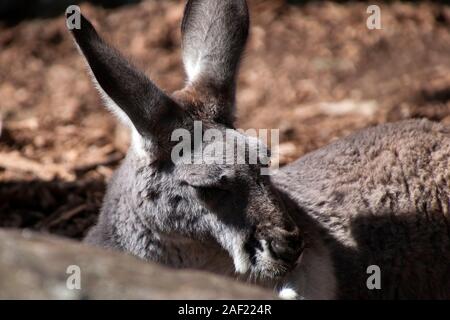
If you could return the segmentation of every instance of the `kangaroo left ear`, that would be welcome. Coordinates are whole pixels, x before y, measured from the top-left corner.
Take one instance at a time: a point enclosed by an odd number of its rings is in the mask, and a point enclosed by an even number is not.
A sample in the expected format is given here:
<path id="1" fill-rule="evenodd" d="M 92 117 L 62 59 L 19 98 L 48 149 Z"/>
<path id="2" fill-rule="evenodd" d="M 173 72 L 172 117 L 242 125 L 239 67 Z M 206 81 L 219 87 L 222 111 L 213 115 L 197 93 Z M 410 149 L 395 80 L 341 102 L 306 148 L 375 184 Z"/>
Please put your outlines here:
<path id="1" fill-rule="evenodd" d="M 176 125 L 181 118 L 183 113 L 181 107 L 148 79 L 145 74 L 139 71 L 132 65 L 117 51 L 100 38 L 93 26 L 84 16 L 80 14 L 80 28 L 70 30 L 92 73 L 93 78 L 109 109 L 120 116 L 126 123 L 135 128 L 142 137 L 152 139 L 157 146 L 164 147 L 170 145 L 170 136 Z"/>

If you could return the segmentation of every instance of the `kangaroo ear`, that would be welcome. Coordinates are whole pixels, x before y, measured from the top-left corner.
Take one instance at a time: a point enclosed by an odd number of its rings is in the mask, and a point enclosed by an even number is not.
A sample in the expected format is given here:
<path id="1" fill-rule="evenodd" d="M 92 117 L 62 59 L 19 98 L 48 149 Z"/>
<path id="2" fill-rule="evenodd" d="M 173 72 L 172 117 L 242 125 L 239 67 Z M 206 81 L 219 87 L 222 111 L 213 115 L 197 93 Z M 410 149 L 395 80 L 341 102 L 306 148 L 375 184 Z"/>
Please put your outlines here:
<path id="1" fill-rule="evenodd" d="M 186 6 L 182 23 L 183 60 L 190 85 L 209 101 L 203 104 L 209 106 L 210 110 L 205 111 L 212 119 L 226 121 L 232 119 L 234 113 L 236 78 L 240 60 L 247 41 L 249 29 L 249 15 L 246 0 L 189 0 Z"/>
<path id="2" fill-rule="evenodd" d="M 80 14 L 80 28 L 71 30 L 73 36 L 93 75 L 93 79 L 108 107 L 130 126 L 135 128 L 141 136 L 155 139 L 159 146 L 165 141 L 170 141 L 170 134 L 181 115 L 181 107 L 151 82 L 143 73 L 139 71 L 121 56 L 119 52 L 102 40 L 90 22 Z"/>

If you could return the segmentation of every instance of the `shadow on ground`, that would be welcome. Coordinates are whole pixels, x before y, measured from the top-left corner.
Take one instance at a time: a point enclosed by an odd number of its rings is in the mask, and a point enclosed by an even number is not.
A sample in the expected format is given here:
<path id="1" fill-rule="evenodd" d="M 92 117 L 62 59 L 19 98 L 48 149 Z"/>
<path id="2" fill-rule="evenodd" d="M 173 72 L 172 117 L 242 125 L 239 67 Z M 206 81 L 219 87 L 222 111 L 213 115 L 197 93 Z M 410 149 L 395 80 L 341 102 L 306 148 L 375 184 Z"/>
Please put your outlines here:
<path id="1" fill-rule="evenodd" d="M 48 232 L 72 238 L 81 239 L 89 227 L 95 222 L 101 203 L 105 188 L 104 182 L 96 180 L 85 180 L 73 182 L 32 180 L 34 181 L 18 181 L 0 182 L 0 227 L 11 228 L 29 229 L 44 232 Z"/>

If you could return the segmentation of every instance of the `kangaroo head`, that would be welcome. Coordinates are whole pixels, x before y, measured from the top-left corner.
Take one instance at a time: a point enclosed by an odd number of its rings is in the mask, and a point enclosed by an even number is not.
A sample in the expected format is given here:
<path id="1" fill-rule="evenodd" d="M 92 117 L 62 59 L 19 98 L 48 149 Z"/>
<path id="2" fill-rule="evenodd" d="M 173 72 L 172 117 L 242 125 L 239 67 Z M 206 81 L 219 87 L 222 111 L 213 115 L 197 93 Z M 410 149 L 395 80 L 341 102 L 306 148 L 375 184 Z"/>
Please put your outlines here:
<path id="1" fill-rule="evenodd" d="M 127 156 L 128 176 L 127 181 L 114 181 L 116 185 L 131 184 L 139 185 L 139 190 L 130 195 L 125 191 L 115 197 L 129 197 L 126 201 L 116 201 L 126 206 L 127 214 L 139 214 L 152 232 L 194 241 L 214 241 L 232 257 L 236 271 L 242 273 L 248 272 L 270 278 L 281 276 L 293 266 L 301 252 L 301 241 L 298 228 L 289 216 L 279 195 L 272 186 L 269 176 L 261 174 L 264 163 L 236 162 L 239 157 L 244 158 L 253 151 L 260 155 L 265 146 L 256 139 L 244 135 L 234 129 L 235 92 L 238 67 L 247 39 L 249 27 L 248 9 L 245 0 L 194 0 L 187 3 L 182 24 L 183 58 L 188 79 L 185 88 L 170 95 L 163 92 L 141 72 L 137 70 L 116 51 L 100 38 L 91 24 L 81 15 L 81 28 L 72 30 L 73 36 L 91 71 L 93 79 L 109 108 L 130 127 L 133 133 L 132 145 Z M 173 152 L 179 146 L 174 140 L 174 133 L 195 135 L 196 123 L 201 123 L 201 132 L 221 135 L 227 139 L 209 139 L 204 137 L 200 141 L 188 140 L 180 150 Z M 230 143 L 234 143 L 232 159 L 224 153 L 225 161 L 217 161 L 217 155 L 208 161 L 208 150 L 225 150 Z M 158 201 L 148 195 L 150 190 L 156 188 L 160 195 Z M 177 245 L 182 248 L 184 241 Z"/>

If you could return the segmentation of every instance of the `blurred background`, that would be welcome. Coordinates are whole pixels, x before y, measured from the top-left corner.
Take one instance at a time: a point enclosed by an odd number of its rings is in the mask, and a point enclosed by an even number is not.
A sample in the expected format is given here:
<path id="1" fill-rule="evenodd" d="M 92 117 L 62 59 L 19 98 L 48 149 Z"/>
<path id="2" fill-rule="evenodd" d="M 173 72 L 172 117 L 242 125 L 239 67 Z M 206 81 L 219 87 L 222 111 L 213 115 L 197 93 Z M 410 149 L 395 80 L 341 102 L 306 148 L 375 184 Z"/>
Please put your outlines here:
<path id="1" fill-rule="evenodd" d="M 99 32 L 139 66 L 161 87 L 170 92 L 182 87 L 184 80 L 180 51 L 180 24 L 184 1 L 166 0 L 129 1 L 0 0 L 0 227 L 27 228 L 80 239 L 94 221 L 100 207 L 106 183 L 126 151 L 129 139 L 127 132 L 104 108 L 66 29 L 63 14 L 68 5 L 78 3 L 83 13 L 93 21 Z M 304 154 L 358 129 L 385 122 L 424 117 L 450 125 L 450 6 L 445 2 L 329 2 L 273 0 L 249 0 L 252 18 L 251 37 L 239 79 L 238 108 L 238 128 L 280 128 L 281 163 L 285 164 Z M 369 30 L 366 26 L 368 4 L 380 5 L 382 30 Z"/>

